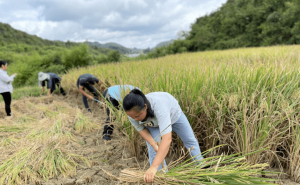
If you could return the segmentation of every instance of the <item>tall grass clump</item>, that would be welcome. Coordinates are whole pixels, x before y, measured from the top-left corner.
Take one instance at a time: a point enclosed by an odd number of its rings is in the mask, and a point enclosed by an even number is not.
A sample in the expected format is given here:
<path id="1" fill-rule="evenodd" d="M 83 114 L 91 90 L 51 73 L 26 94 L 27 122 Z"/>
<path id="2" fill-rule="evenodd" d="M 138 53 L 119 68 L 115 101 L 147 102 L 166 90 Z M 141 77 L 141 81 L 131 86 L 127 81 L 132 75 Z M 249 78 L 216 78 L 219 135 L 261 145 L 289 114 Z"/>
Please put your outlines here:
<path id="1" fill-rule="evenodd" d="M 212 51 L 171 55 L 165 57 L 149 60 L 108 64 L 70 70 L 64 77 L 63 86 L 69 90 L 76 91 L 75 83 L 80 74 L 89 73 L 94 75 L 107 84 L 113 85 L 126 84 L 137 86 L 146 94 L 150 92 L 159 91 L 169 92 L 177 99 L 183 111 L 187 116 L 198 140 L 202 150 L 207 150 L 221 144 L 226 144 L 223 148 L 209 155 L 217 155 L 223 152 L 230 154 L 236 153 L 245 154 L 264 148 L 269 149 L 246 156 L 247 160 L 253 164 L 268 163 L 270 167 L 287 168 L 291 177 L 298 173 L 295 167 L 296 161 L 299 154 L 298 145 L 289 145 L 298 142 L 297 129 L 294 124 L 299 121 L 300 85 L 300 59 L 299 54 L 300 46 L 275 46 L 277 47 L 251 48 L 221 51 Z M 173 148 L 176 152 L 175 146 L 184 146 L 178 137 L 173 135 Z M 125 116 L 121 123 L 126 126 L 129 124 Z M 134 129 L 129 138 L 135 138 L 136 133 Z M 293 160 L 289 159 L 294 156 Z"/>

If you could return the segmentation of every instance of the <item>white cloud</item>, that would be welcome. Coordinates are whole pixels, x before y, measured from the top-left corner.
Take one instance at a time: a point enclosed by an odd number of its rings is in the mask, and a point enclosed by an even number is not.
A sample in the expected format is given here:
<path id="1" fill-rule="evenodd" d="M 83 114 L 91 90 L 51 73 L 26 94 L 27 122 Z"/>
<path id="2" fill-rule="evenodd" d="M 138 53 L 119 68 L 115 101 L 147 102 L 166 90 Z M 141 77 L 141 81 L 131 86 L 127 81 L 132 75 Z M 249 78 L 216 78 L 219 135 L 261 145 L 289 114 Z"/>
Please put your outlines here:
<path id="1" fill-rule="evenodd" d="M 0 0 L 0 12 L 1 22 L 10 24 L 15 28 L 40 37 L 51 40 L 60 40 L 83 41 L 87 39 L 91 41 L 97 41 L 101 43 L 110 42 L 116 42 L 127 47 L 137 47 L 142 48 L 153 47 L 160 42 L 176 38 L 176 33 L 182 30 L 189 30 L 192 23 L 199 17 L 212 12 L 222 5 L 227 0 L 212 0 L 208 1 L 200 0 L 187 0 L 183 1 L 177 0 L 114 0 L 107 1 L 87 0 L 49 0 L 45 1 L 41 0 Z"/>

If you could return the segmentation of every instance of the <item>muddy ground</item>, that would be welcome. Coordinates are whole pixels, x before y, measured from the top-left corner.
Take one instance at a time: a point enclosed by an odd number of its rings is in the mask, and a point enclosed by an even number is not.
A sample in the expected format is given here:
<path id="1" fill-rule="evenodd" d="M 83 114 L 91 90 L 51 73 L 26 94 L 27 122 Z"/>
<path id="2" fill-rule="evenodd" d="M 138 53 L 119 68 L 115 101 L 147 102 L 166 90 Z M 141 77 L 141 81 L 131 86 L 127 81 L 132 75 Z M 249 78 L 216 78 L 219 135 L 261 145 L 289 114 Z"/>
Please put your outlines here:
<path id="1" fill-rule="evenodd" d="M 75 152 L 86 157 L 92 161 L 92 166 L 88 168 L 85 164 L 77 167 L 76 175 L 65 177 L 60 176 L 54 179 L 49 179 L 49 181 L 42 181 L 38 183 L 30 183 L 30 185 L 36 184 L 47 185 L 72 185 L 79 184 L 97 185 L 102 184 L 104 185 L 127 184 L 119 181 L 116 177 L 118 177 L 121 170 L 134 167 L 143 169 L 149 167 L 147 156 L 143 155 L 138 159 L 130 155 L 130 152 L 126 143 L 126 138 L 119 129 L 115 129 L 111 141 L 106 141 L 102 139 L 103 126 L 107 117 L 104 107 L 102 107 L 95 103 L 88 101 L 93 112 L 91 114 L 85 110 L 82 101 L 81 95 L 77 93 L 73 93 L 72 95 L 65 96 L 55 95 L 49 98 L 43 98 L 42 102 L 40 97 L 24 98 L 20 100 L 12 101 L 12 113 L 14 116 L 14 112 L 20 111 L 19 107 L 21 103 L 25 104 L 28 102 L 39 104 L 45 104 L 46 107 L 53 106 L 61 103 L 68 104 L 70 110 L 80 109 L 83 113 L 86 116 L 95 123 L 99 124 L 99 128 L 92 132 L 78 135 L 75 135 L 77 142 L 81 145 L 76 145 L 77 149 Z M 292 185 L 300 185 L 289 180 L 287 176 L 281 176 L 282 180 L 281 184 Z M 4 104 L 3 101 L 0 105 L 0 119 L 5 119 Z M 70 114 L 72 114 L 71 110 Z"/>

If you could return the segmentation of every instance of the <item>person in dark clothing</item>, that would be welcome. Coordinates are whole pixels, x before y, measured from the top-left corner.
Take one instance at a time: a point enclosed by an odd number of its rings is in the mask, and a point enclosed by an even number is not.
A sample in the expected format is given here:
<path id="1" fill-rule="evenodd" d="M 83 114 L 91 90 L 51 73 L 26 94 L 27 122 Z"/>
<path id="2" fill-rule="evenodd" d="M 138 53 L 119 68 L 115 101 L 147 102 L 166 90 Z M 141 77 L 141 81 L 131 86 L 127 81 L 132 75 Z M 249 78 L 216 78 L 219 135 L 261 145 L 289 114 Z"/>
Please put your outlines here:
<path id="1" fill-rule="evenodd" d="M 5 104 L 5 110 L 7 114 L 7 116 L 11 116 L 11 107 L 10 109 L 11 101 L 11 94 L 13 91 L 12 83 L 17 74 L 17 73 L 12 74 L 14 75 L 9 76 L 7 73 L 7 67 L 8 65 L 6 61 L 0 61 L 0 93 L 3 97 Z"/>
<path id="2" fill-rule="evenodd" d="M 53 93 L 56 89 L 56 85 L 59 89 L 61 94 L 66 95 L 64 90 L 61 86 L 61 79 L 57 74 L 53 73 L 47 73 L 39 72 L 38 74 L 39 86 L 42 86 L 42 90 L 43 94 L 45 91 L 44 89 L 46 81 L 47 83 L 47 88 L 48 90 L 47 95 L 49 95 Z"/>
<path id="3" fill-rule="evenodd" d="M 106 102 L 110 103 L 115 109 L 119 110 L 119 103 L 125 95 L 127 90 L 128 92 L 136 87 L 129 85 L 116 85 L 111 87 L 110 87 L 104 91 L 103 96 L 106 100 Z M 110 137 L 113 133 L 114 125 L 110 123 L 115 120 L 112 119 L 112 115 L 110 111 L 109 107 L 106 108 L 107 116 L 108 116 L 105 123 L 103 134 L 103 139 L 107 140 L 111 140 L 111 137 Z"/>
<path id="4" fill-rule="evenodd" d="M 90 112 L 92 112 L 90 108 L 89 107 L 88 103 L 87 98 L 93 100 L 95 100 L 97 103 L 98 98 L 98 94 L 96 90 L 93 86 L 94 85 L 97 83 L 100 86 L 102 83 L 94 76 L 90 74 L 84 74 L 80 76 L 77 81 L 77 87 L 82 94 L 82 99 L 86 109 Z M 94 96 L 94 98 L 86 93 L 85 90 L 86 89 L 91 92 Z"/>

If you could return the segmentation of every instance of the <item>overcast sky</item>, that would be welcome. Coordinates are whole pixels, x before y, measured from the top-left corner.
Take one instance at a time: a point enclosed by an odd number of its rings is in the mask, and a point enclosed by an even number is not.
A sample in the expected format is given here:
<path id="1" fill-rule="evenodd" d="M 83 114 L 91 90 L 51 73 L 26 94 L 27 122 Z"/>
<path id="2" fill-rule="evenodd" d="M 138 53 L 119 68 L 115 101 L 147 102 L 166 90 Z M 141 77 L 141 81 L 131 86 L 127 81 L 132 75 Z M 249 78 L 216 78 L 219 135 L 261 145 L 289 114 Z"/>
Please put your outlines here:
<path id="1" fill-rule="evenodd" d="M 182 30 L 186 31 L 190 30 L 190 25 L 195 22 L 196 18 L 208 14 L 222 6 L 228 0 L 104 0 L 8 0 L 0 0 L 0 22 L 9 24 L 14 28 L 45 39 L 54 40 L 82 42 L 86 40 L 92 41 L 96 41 L 101 43 L 114 42 L 121 44 L 126 47 L 133 48 L 133 47 L 142 48 L 153 47 L 160 42 L 169 40 L 176 39 L 178 32 Z"/>

